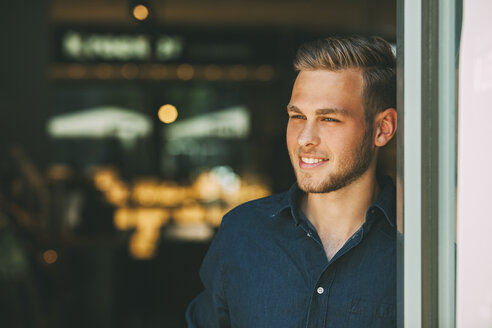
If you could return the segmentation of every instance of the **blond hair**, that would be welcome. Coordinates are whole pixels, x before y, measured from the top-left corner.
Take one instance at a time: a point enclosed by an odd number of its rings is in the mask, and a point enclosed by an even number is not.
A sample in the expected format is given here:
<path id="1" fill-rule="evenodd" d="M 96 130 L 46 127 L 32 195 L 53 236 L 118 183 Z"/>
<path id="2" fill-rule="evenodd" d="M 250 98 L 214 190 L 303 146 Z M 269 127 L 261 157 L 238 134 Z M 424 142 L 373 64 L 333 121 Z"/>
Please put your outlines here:
<path id="1" fill-rule="evenodd" d="M 380 37 L 375 36 L 367 37 L 356 35 L 340 37 L 331 37 L 306 43 L 299 48 L 294 62 L 295 71 L 312 70 L 326 70 L 335 71 L 354 68 L 362 70 L 364 85 L 362 97 L 367 121 L 371 122 L 375 114 L 388 108 L 396 108 L 396 59 L 390 44 Z"/>

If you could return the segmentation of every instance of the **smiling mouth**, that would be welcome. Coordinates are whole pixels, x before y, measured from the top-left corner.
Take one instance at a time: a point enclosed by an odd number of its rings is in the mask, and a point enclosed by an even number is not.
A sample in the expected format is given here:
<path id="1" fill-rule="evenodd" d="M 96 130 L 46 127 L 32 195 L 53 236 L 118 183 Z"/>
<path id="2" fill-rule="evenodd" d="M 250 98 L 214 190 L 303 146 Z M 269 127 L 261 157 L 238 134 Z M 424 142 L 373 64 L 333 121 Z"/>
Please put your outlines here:
<path id="1" fill-rule="evenodd" d="M 317 158 L 305 157 L 300 157 L 301 161 L 306 164 L 319 164 L 317 163 L 328 161 L 328 159 Z"/>

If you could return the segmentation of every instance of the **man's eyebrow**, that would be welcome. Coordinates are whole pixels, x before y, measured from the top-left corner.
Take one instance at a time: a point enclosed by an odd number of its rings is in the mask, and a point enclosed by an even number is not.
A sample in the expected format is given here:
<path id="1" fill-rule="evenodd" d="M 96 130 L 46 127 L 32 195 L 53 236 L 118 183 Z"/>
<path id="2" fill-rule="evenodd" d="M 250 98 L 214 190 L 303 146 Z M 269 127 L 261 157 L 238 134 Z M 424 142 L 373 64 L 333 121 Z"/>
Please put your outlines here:
<path id="1" fill-rule="evenodd" d="M 316 110 L 316 114 L 318 115 L 331 114 L 336 114 L 348 116 L 348 112 L 346 109 L 340 108 L 323 108 L 325 109 L 320 109 Z"/>
<path id="2" fill-rule="evenodd" d="M 318 109 L 315 111 L 316 115 L 336 114 L 347 116 L 349 114 L 347 110 L 342 108 L 324 108 L 322 109 Z M 302 113 L 302 112 L 299 108 L 294 105 L 289 104 L 288 106 L 287 104 L 287 110 L 290 111 L 298 113 Z"/>
<path id="3" fill-rule="evenodd" d="M 294 105 L 288 104 L 287 107 L 287 111 L 298 112 L 296 113 L 301 113 L 300 109 L 298 108 Z"/>

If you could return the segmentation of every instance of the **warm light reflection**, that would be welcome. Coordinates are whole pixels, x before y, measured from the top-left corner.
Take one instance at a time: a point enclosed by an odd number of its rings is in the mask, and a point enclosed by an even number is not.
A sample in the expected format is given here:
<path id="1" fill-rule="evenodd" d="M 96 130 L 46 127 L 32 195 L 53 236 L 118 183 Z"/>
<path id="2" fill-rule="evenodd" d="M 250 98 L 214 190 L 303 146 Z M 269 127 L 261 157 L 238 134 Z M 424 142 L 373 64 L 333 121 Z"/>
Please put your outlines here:
<path id="1" fill-rule="evenodd" d="M 117 206 L 124 206 L 127 202 L 128 199 L 130 195 L 130 192 L 128 188 L 125 183 L 118 181 L 117 181 L 107 190 L 106 191 L 106 198 L 108 201 L 110 203 Z"/>
<path id="2" fill-rule="evenodd" d="M 161 183 L 154 181 L 148 181 L 142 180 L 135 183 L 132 193 L 132 199 L 137 203 L 144 206 L 150 206 L 159 205 L 167 207 L 173 207 L 182 203 L 188 196 L 189 192 L 188 188 L 170 183 Z"/>
<path id="3" fill-rule="evenodd" d="M 135 64 L 127 63 L 129 64 L 124 64 L 121 69 L 121 73 L 124 78 L 127 79 L 134 79 L 138 76 L 139 72 L 139 68 Z"/>
<path id="4" fill-rule="evenodd" d="M 203 200 L 210 200 L 219 199 L 221 195 L 221 187 L 218 180 L 217 176 L 210 172 L 205 172 L 200 174 L 196 180 L 192 187 L 196 198 Z"/>
<path id="5" fill-rule="evenodd" d="M 161 79 L 168 78 L 169 76 L 169 70 L 166 66 L 158 64 L 153 64 L 148 67 L 147 75 L 148 74 L 150 78 L 155 79 Z"/>
<path id="6" fill-rule="evenodd" d="M 51 180 L 64 180 L 68 179 L 73 176 L 73 171 L 71 167 L 67 165 L 61 164 L 57 164 L 49 167 L 46 173 L 47 177 Z"/>
<path id="7" fill-rule="evenodd" d="M 258 67 L 256 71 L 256 75 L 259 80 L 264 81 L 268 81 L 272 80 L 274 75 L 274 71 L 272 67 L 268 65 L 263 65 L 259 67 Z"/>
<path id="8" fill-rule="evenodd" d="M 205 207 L 195 203 L 193 204 L 184 206 L 180 208 L 173 213 L 173 217 L 176 222 L 180 224 L 191 224 L 204 223 L 206 216 L 206 211 Z"/>
<path id="9" fill-rule="evenodd" d="M 155 253 L 156 244 L 156 240 L 149 238 L 144 234 L 138 233 L 134 233 L 130 239 L 130 245 L 129 243 L 130 252 L 133 257 L 137 259 L 147 259 L 151 258 Z"/>
<path id="10" fill-rule="evenodd" d="M 206 79 L 211 80 L 216 80 L 220 79 L 222 75 L 222 71 L 220 67 L 216 65 L 209 65 L 204 68 L 204 75 Z"/>
<path id="11" fill-rule="evenodd" d="M 193 241 L 208 241 L 213 237 L 214 233 L 213 229 L 208 225 L 203 223 L 201 224 L 196 224 L 174 225 L 165 230 L 164 234 L 166 238 L 171 239 Z"/>
<path id="12" fill-rule="evenodd" d="M 114 68 L 111 65 L 107 64 L 100 64 L 95 67 L 95 74 L 97 78 L 102 79 L 109 79 L 115 76 Z"/>
<path id="13" fill-rule="evenodd" d="M 51 249 L 44 251 L 42 255 L 44 261 L 48 264 L 52 264 L 56 262 L 58 258 L 58 255 L 56 251 Z"/>
<path id="14" fill-rule="evenodd" d="M 178 66 L 176 70 L 177 77 L 182 80 L 189 80 L 193 78 L 195 71 L 193 67 L 191 65 L 187 64 L 182 64 Z"/>
<path id="15" fill-rule="evenodd" d="M 149 14 L 149 11 L 147 7 L 141 4 L 138 5 L 133 8 L 133 16 L 138 20 L 142 21 L 148 18 Z"/>
<path id="16" fill-rule="evenodd" d="M 231 78 L 235 80 L 243 80 L 247 78 L 248 74 L 248 70 L 245 66 L 241 65 L 236 65 L 231 68 L 230 73 Z"/>
<path id="17" fill-rule="evenodd" d="M 119 208 L 119 209 L 115 211 L 114 218 L 114 224 L 118 229 L 123 230 L 127 230 L 133 228 L 135 228 L 137 224 L 137 216 L 131 209 L 125 208 Z"/>
<path id="18" fill-rule="evenodd" d="M 158 230 L 170 220 L 170 213 L 166 210 L 162 208 L 148 208 L 140 207 L 138 208 L 120 208 L 115 212 L 114 223 L 117 228 L 121 230 L 126 230 L 135 228 L 139 231 Z"/>
<path id="19" fill-rule="evenodd" d="M 136 229 L 131 238 L 129 248 L 132 256 L 139 259 L 145 259 L 153 256 L 159 240 L 161 227 L 169 221 L 170 215 L 167 210 L 160 208 L 120 208 L 115 212 L 114 221 L 115 226 L 121 230 Z"/>
<path id="20" fill-rule="evenodd" d="M 106 191 L 110 189 L 115 184 L 116 184 L 119 179 L 117 176 L 116 170 L 111 168 L 100 168 L 94 172 L 94 176 L 93 177 L 96 187 L 103 191 Z"/>
<path id="21" fill-rule="evenodd" d="M 255 199 L 267 196 L 271 193 L 268 187 L 264 184 L 262 179 L 255 175 L 249 175 L 243 178 L 236 174 L 230 166 L 218 166 L 208 171 L 205 171 L 198 175 L 192 185 L 179 185 L 174 182 L 160 180 L 156 178 L 137 179 L 131 185 L 121 179 L 117 171 L 110 167 L 96 169 L 94 173 L 94 185 L 103 192 L 107 201 L 117 207 L 113 218 L 115 227 L 120 230 L 134 230 L 130 241 L 129 248 L 131 255 L 138 259 L 146 259 L 154 256 L 160 237 L 162 227 L 167 226 L 164 230 L 167 237 L 172 238 L 191 240 L 208 240 L 213 234 L 213 227 L 218 227 L 224 215 L 237 205 Z"/>
<path id="22" fill-rule="evenodd" d="M 87 71 L 87 70 L 83 65 L 79 64 L 71 64 L 67 69 L 67 74 L 69 78 L 74 79 L 78 79 L 82 78 L 86 75 Z"/>
<path id="23" fill-rule="evenodd" d="M 175 106 L 168 104 L 166 105 L 161 106 L 158 112 L 158 116 L 161 121 L 168 124 L 173 122 L 177 119 L 178 115 L 178 112 Z"/>
<path id="24" fill-rule="evenodd" d="M 214 205 L 214 206 L 209 207 L 206 212 L 206 222 L 215 227 L 219 227 L 223 216 L 232 208 L 222 208 L 224 207 L 218 205 Z"/>

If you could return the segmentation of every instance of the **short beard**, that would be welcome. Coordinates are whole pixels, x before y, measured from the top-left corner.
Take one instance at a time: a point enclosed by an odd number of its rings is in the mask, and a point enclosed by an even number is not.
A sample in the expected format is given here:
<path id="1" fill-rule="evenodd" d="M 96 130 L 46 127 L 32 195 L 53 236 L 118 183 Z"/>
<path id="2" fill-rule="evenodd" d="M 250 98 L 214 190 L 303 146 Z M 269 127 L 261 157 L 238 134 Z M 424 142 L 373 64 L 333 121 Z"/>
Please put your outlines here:
<path id="1" fill-rule="evenodd" d="M 296 173 L 298 184 L 300 189 L 307 193 L 327 193 L 341 189 L 355 181 L 367 171 L 374 157 L 374 149 L 372 142 L 373 133 L 371 128 L 367 127 L 362 139 L 356 150 L 352 154 L 353 162 L 347 161 L 340 163 L 341 171 L 330 174 L 327 178 L 316 185 L 312 183 L 301 184 L 300 178 Z"/>

